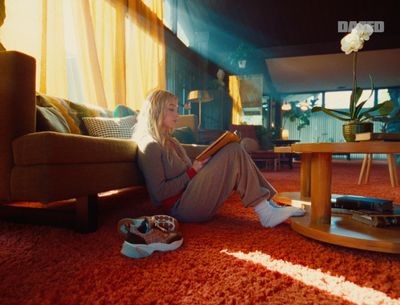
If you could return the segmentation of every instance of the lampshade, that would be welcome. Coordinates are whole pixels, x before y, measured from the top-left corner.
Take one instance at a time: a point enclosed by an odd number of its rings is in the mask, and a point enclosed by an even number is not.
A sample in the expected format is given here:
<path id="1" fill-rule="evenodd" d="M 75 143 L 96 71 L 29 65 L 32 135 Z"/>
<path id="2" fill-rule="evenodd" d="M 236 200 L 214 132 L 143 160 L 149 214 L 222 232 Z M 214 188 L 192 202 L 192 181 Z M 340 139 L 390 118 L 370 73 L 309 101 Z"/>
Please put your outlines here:
<path id="1" fill-rule="evenodd" d="M 304 101 L 302 102 L 301 102 L 297 105 L 300 107 L 301 111 L 305 112 L 306 111 L 310 108 L 310 106 L 308 102 L 309 101 Z"/>
<path id="2" fill-rule="evenodd" d="M 292 108 L 290 103 L 286 102 L 285 101 L 282 105 L 281 109 L 284 111 L 290 111 L 291 109 Z"/>
<path id="3" fill-rule="evenodd" d="M 282 129 L 281 136 L 282 140 L 288 140 L 289 136 L 289 130 L 287 129 Z"/>
<path id="4" fill-rule="evenodd" d="M 190 91 L 187 99 L 193 102 L 199 102 L 199 100 L 200 98 L 202 103 L 207 102 L 209 102 L 213 100 L 212 96 L 211 96 L 207 90 L 193 90 L 191 91 Z"/>

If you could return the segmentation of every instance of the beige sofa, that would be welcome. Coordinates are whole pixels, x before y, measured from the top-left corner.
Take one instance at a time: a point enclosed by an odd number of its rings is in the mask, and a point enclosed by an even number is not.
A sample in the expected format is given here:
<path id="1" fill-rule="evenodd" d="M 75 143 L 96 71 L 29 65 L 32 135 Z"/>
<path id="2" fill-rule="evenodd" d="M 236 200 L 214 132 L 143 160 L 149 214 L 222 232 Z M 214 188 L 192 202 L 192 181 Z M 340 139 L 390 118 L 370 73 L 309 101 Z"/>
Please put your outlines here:
<path id="1" fill-rule="evenodd" d="M 17 51 L 0 52 L 0 159 L 0 217 L 8 219 L 65 225 L 72 224 L 79 231 L 87 232 L 97 230 L 97 193 L 145 184 L 137 165 L 137 144 L 130 140 L 92 137 L 85 135 L 46 131 L 36 132 L 35 69 L 35 59 Z M 75 210 L 69 213 L 53 208 L 46 208 L 46 203 L 75 198 Z M 180 125 L 196 127 L 195 116 L 187 116 L 180 119 Z M 14 202 L 41 202 L 40 208 L 21 206 Z M 185 145 L 190 156 L 195 156 L 201 148 Z"/>

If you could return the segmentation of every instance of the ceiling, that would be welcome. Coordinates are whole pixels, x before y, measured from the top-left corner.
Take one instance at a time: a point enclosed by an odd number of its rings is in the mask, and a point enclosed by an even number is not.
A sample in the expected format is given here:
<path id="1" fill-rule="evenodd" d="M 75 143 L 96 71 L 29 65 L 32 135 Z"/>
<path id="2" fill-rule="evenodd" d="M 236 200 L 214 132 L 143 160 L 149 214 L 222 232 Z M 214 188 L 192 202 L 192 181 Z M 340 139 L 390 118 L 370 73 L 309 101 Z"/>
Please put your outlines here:
<path id="1" fill-rule="evenodd" d="M 352 81 L 352 60 L 353 56 L 347 56 L 342 53 L 334 54 L 273 58 L 265 60 L 272 79 L 272 83 L 275 88 L 266 88 L 266 93 L 277 92 L 285 93 L 298 92 L 309 92 L 341 90 L 351 89 Z M 368 75 L 371 75 L 375 87 L 392 87 L 400 85 L 400 48 L 392 49 L 378 50 L 359 52 L 357 61 L 358 65 L 357 74 L 358 77 L 357 82 L 360 87 L 365 88 L 371 88 L 371 82 Z"/>
<path id="2" fill-rule="evenodd" d="M 399 0 L 363 1 L 358 0 L 348 1 L 339 0 L 333 1 L 301 0 L 294 1 L 284 0 L 277 1 L 273 0 L 177 0 L 186 16 L 182 24 L 190 41 L 190 47 L 218 65 L 235 74 L 264 74 L 268 90 L 272 92 L 302 92 L 322 90 L 335 90 L 339 87 L 348 88 L 351 83 L 351 56 L 346 56 L 340 49 L 340 40 L 346 34 L 338 32 L 338 21 L 384 21 L 384 32 L 373 34 L 360 53 L 359 74 L 363 75 L 361 82 L 364 86 L 368 81 L 368 73 L 373 74 L 377 86 L 400 86 L 399 68 L 400 56 L 400 24 L 399 20 L 400 4 Z M 240 45 L 245 45 L 252 49 L 246 69 L 240 69 L 230 63 L 229 59 Z"/>

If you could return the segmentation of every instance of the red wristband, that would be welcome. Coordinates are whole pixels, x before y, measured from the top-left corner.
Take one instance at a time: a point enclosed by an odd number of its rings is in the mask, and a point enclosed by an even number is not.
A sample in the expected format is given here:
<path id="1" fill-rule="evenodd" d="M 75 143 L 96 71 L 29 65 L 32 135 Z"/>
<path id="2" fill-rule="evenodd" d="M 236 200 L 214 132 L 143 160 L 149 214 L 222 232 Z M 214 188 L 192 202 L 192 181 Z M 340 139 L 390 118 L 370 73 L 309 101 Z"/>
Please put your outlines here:
<path id="1" fill-rule="evenodd" d="M 186 172 L 188 175 L 191 180 L 197 173 L 197 172 L 193 167 L 189 167 L 191 168 L 188 168 Z"/>

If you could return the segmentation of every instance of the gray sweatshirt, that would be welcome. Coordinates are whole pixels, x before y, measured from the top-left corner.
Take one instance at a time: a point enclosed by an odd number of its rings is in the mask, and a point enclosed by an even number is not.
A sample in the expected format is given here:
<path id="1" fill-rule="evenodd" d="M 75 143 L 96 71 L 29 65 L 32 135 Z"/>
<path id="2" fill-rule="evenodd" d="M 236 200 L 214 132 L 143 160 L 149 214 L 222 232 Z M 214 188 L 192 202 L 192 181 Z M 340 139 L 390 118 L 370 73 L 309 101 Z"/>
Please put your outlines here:
<path id="1" fill-rule="evenodd" d="M 174 140 L 173 143 L 175 146 L 177 154 L 172 154 L 170 163 L 167 159 L 167 154 L 165 149 L 151 137 L 143 137 L 138 143 L 139 150 L 138 159 L 139 167 L 143 173 L 152 202 L 158 207 L 166 199 L 175 196 L 183 191 L 186 187 L 190 180 L 187 170 L 191 167 L 192 164 L 184 149 L 179 143 L 180 142 Z"/>

